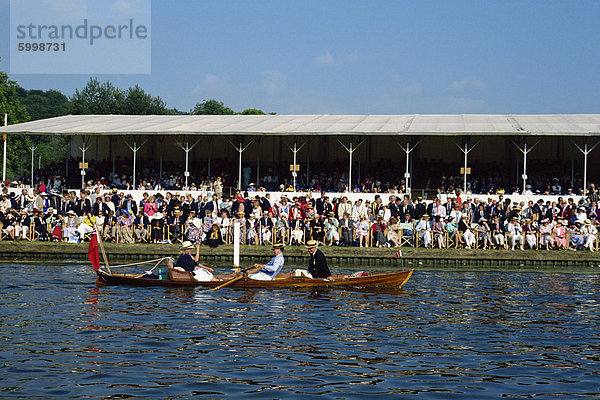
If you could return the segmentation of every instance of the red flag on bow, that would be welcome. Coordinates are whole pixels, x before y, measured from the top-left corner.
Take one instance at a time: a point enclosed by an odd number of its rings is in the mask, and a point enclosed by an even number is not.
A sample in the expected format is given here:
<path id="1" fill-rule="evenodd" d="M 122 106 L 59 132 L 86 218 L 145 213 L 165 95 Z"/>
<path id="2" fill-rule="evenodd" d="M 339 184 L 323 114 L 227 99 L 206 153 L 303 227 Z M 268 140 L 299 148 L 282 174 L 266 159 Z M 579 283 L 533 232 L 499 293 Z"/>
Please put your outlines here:
<path id="1" fill-rule="evenodd" d="M 98 248 L 98 242 L 97 235 L 94 235 L 90 240 L 88 252 L 88 257 L 93 267 L 94 271 L 98 271 L 100 268 L 100 264 Z"/>

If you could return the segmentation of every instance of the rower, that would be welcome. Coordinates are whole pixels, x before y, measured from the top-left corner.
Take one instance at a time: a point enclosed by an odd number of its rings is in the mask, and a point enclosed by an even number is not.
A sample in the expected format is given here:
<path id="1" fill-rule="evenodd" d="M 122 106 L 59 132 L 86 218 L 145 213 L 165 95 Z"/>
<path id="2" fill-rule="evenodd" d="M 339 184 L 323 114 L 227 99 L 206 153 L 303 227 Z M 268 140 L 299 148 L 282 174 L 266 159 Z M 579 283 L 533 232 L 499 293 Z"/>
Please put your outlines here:
<path id="1" fill-rule="evenodd" d="M 283 252 L 284 248 L 282 243 L 276 243 L 272 245 L 272 249 L 274 256 L 266 265 L 254 264 L 254 268 L 262 267 L 259 271 L 248 276 L 250 279 L 261 280 L 273 280 L 279 274 L 282 269 L 284 264 L 284 259 Z"/>
<path id="2" fill-rule="evenodd" d="M 313 278 L 323 278 L 329 281 L 333 279 L 329 270 L 326 259 L 322 251 L 318 249 L 318 242 L 315 240 L 309 240 L 305 246 L 310 255 L 310 259 L 308 269 L 308 271 Z"/>

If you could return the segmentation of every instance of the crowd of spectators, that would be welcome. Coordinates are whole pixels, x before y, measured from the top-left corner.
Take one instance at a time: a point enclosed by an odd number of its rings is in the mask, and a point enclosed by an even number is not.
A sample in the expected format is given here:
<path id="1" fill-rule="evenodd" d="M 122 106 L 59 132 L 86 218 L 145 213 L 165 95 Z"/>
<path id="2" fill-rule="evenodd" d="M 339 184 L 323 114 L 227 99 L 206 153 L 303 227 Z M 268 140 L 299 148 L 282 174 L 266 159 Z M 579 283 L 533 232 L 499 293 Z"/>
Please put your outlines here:
<path id="1" fill-rule="evenodd" d="M 569 161 L 547 162 L 534 162 L 529 168 L 529 177 L 525 191 L 516 170 L 495 162 L 487 163 L 474 161 L 468 165 L 473 173 L 468 175 L 465 191 L 460 164 L 426 159 L 414 159 L 411 173 L 413 181 L 411 186 L 439 193 L 451 193 L 459 189 L 466 193 L 481 194 L 582 194 L 583 181 L 580 173 L 565 174 L 572 169 Z M 316 192 L 405 193 L 404 166 L 402 160 L 381 159 L 369 164 L 355 165 L 352 189 L 348 184 L 348 165 L 346 160 L 335 160 L 310 166 L 310 171 L 303 167 L 297 176 L 295 189 L 291 174 L 285 166 L 264 165 L 260 169 L 260 179 L 256 179 L 257 168 L 246 163 L 242 172 L 242 187 L 246 188 L 251 184 L 258 189 L 263 187 L 265 191 Z M 163 161 L 161 170 L 156 162 L 149 163 L 139 160 L 136 173 L 135 188 L 132 183 L 132 160 L 117 157 L 113 160 L 89 161 L 84 181 L 101 181 L 106 188 L 149 190 L 212 190 L 217 177 L 221 177 L 221 181 L 237 187 L 238 165 L 225 159 L 212 159 L 210 176 L 207 164 L 195 164 L 191 166 L 187 186 L 181 162 Z M 81 187 L 80 159 L 70 158 L 35 171 L 34 176 L 37 184 L 43 183 L 57 190 Z M 30 177 L 24 176 L 21 181 L 29 184 Z M 12 181 L 18 186 L 18 178 Z"/>
<path id="2" fill-rule="evenodd" d="M 168 191 L 165 195 L 151 190 L 145 192 L 138 202 L 119 188 L 109 188 L 100 180 L 77 192 L 61 193 L 54 188 L 43 184 L 33 190 L 22 189 L 20 194 L 11 193 L 4 186 L 0 199 L 1 239 L 6 240 L 50 240 L 76 242 L 87 240 L 96 227 L 104 241 L 127 243 L 141 242 L 168 243 L 188 241 L 215 246 L 233 241 L 232 228 L 237 221 L 241 228 L 241 242 L 248 245 L 261 245 L 281 241 L 290 245 L 301 245 L 312 239 L 329 246 L 390 247 L 406 246 L 517 249 L 561 249 L 594 251 L 597 247 L 598 228 L 600 217 L 598 189 L 591 183 L 587 197 L 559 197 L 556 202 L 541 200 L 517 203 L 511 201 L 508 195 L 486 201 L 464 194 L 459 190 L 424 203 L 420 196 L 410 200 L 408 195 L 376 195 L 373 202 L 359 199 L 353 202 L 345 196 L 330 198 L 325 190 L 313 197 L 311 191 L 303 196 L 289 198 L 285 195 L 275 201 L 268 194 L 256 191 L 236 192 L 232 198 L 216 190 L 211 197 Z"/>
<path id="3" fill-rule="evenodd" d="M 570 162 L 535 162 L 529 169 L 529 177 L 525 191 L 516 171 L 498 163 L 471 162 L 469 166 L 473 173 L 467 176 L 466 191 L 459 164 L 426 159 L 414 159 L 412 167 L 412 186 L 443 194 L 453 192 L 459 189 L 466 193 L 481 194 L 582 194 L 583 182 L 580 172 L 570 176 L 563 171 L 571 171 Z M 400 160 L 382 159 L 370 164 L 356 165 L 352 189 L 348 184 L 348 165 L 346 160 L 336 160 L 312 166 L 308 172 L 304 167 L 298 174 L 295 189 L 291 173 L 281 166 L 264 165 L 260 170 L 260 179 L 256 179 L 257 169 L 246 163 L 242 172 L 242 187 L 254 186 L 265 191 L 290 191 L 377 193 L 405 193 L 404 164 Z M 139 160 L 134 188 L 132 182 L 132 159 L 121 159 L 118 155 L 114 160 L 89 161 L 84 181 L 101 181 L 106 188 L 149 190 L 212 190 L 217 176 L 237 187 L 238 165 L 225 159 L 211 159 L 211 175 L 208 174 L 208 165 L 191 165 L 187 186 L 180 162 L 164 161 L 160 170 L 156 162 L 146 163 Z M 47 166 L 34 172 L 36 185 L 42 183 L 57 190 L 81 187 L 80 158 L 71 158 Z M 13 180 L 14 186 L 18 186 L 20 181 L 29 184 L 30 177 L 26 176 Z M 456 171 L 452 175 L 446 171 Z"/>

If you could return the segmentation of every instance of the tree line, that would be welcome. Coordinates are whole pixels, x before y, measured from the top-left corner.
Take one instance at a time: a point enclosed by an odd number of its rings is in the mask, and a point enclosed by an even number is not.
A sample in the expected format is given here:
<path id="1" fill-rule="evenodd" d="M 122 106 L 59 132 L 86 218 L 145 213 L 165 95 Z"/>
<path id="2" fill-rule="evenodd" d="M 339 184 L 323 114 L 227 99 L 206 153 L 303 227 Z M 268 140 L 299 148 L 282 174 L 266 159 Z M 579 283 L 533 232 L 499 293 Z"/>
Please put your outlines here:
<path id="1" fill-rule="evenodd" d="M 4 124 L 4 115 L 8 114 L 8 123 L 12 124 L 67 115 L 113 114 L 124 115 L 265 115 L 264 111 L 254 108 L 246 109 L 240 112 L 235 112 L 221 101 L 210 99 L 197 103 L 188 113 L 167 106 L 161 98 L 147 93 L 137 85 L 124 90 L 116 87 L 109 81 L 101 82 L 95 78 L 91 78 L 84 88 L 75 90 L 73 96 L 68 96 L 56 90 L 28 90 L 22 87 L 5 73 L 0 71 L 0 125 Z M 68 157 L 68 137 L 56 135 L 11 135 L 7 143 L 7 179 L 15 178 L 23 175 L 27 177 L 31 167 L 31 148 L 36 146 L 34 163 L 34 167 L 49 165 L 54 162 L 58 162 Z"/>

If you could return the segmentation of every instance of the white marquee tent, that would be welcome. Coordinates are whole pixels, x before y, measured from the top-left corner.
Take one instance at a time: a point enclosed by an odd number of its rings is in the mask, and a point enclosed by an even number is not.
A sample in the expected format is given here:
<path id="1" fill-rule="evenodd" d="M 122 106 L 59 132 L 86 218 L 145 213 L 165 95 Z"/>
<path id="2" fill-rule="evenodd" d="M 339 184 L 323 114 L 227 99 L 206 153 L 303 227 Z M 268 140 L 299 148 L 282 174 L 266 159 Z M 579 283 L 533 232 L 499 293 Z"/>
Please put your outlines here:
<path id="1" fill-rule="evenodd" d="M 546 136 L 575 138 L 600 136 L 600 114 L 560 114 L 530 115 L 470 114 L 436 115 L 407 114 L 403 115 L 163 115 L 71 115 L 40 120 L 0 127 L 0 134 L 31 135 L 60 135 L 81 136 L 83 140 L 82 154 L 85 160 L 85 138 L 92 136 L 167 136 L 171 135 L 222 136 L 371 136 L 413 137 L 424 136 L 510 136 L 535 137 Z M 587 157 L 596 145 L 588 148 L 586 142 L 583 148 L 574 143 L 584 156 L 584 187 L 586 181 Z M 468 141 L 464 141 L 464 148 L 459 146 L 464 154 L 464 180 L 466 186 L 467 156 L 470 151 Z M 519 149 L 523 154 L 523 187 L 526 181 L 526 166 L 528 149 L 526 141 L 524 147 Z M 352 182 L 352 153 L 358 147 L 352 148 L 352 140 L 349 147 L 340 142 L 350 155 L 349 181 Z M 240 140 L 239 147 L 234 145 L 239 153 L 239 171 L 238 188 L 241 182 L 241 158 L 245 148 Z M 135 156 L 140 146 L 134 141 L 133 147 L 128 145 L 134 154 L 133 180 L 135 185 Z M 405 174 L 408 189 L 408 162 L 411 149 L 408 144 L 402 150 L 406 153 L 407 169 Z M 188 174 L 187 158 L 191 148 L 188 141 L 180 147 L 186 152 L 186 178 Z M 294 141 L 294 166 L 298 149 Z"/>

